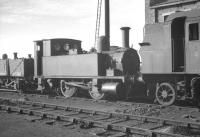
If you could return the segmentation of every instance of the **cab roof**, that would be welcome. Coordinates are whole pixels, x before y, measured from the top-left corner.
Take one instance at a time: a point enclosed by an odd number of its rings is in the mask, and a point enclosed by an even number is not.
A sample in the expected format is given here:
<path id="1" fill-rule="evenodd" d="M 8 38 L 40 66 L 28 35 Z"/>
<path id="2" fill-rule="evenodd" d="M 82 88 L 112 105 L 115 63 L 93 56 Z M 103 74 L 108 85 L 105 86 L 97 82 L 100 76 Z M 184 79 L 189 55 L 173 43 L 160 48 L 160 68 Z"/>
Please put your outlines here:
<path id="1" fill-rule="evenodd" d="M 62 38 L 54 38 L 50 39 L 46 39 L 36 40 L 33 42 L 37 42 L 47 40 L 62 40 L 73 41 L 82 42 L 79 40 L 74 39 Z"/>

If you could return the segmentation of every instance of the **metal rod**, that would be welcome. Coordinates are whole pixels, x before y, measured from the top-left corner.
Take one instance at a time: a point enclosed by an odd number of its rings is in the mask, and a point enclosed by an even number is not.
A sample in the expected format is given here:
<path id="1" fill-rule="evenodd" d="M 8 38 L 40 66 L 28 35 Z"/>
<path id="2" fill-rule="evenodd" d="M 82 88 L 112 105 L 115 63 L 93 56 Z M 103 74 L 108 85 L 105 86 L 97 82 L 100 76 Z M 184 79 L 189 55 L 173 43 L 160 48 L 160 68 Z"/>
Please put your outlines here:
<path id="1" fill-rule="evenodd" d="M 110 11 L 109 0 L 105 0 L 105 36 L 106 36 L 108 40 L 109 46 L 110 48 Z"/>

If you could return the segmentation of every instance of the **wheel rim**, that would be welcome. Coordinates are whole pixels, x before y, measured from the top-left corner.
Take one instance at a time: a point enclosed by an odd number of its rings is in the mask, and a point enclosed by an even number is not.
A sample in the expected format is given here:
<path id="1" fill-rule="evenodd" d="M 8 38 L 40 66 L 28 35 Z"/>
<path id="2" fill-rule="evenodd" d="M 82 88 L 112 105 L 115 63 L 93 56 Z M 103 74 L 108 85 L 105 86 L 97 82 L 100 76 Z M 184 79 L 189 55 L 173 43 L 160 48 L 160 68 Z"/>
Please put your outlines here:
<path id="1" fill-rule="evenodd" d="M 161 83 L 159 87 L 156 91 L 156 98 L 158 102 L 162 105 L 166 106 L 171 105 L 175 102 L 175 99 L 176 95 L 175 90 L 171 84 L 167 83 Z"/>
<path id="2" fill-rule="evenodd" d="M 60 89 L 63 96 L 67 98 L 69 97 L 73 97 L 71 96 L 75 95 L 76 91 L 77 93 L 77 88 L 75 87 L 70 86 L 66 85 L 64 80 L 63 79 L 60 83 Z"/>
<path id="3" fill-rule="evenodd" d="M 89 93 L 92 98 L 96 100 L 99 100 L 104 98 L 105 96 L 106 95 L 99 90 L 98 89 L 97 87 L 93 87 L 90 91 L 89 89 Z"/>

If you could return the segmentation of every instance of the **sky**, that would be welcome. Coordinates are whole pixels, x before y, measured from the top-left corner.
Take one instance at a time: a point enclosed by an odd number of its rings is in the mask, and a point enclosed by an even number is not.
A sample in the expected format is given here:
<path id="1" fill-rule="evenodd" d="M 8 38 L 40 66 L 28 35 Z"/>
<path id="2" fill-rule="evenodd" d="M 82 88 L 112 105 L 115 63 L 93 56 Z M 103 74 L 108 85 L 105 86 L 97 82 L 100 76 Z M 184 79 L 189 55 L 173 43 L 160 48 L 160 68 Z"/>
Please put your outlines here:
<path id="1" fill-rule="evenodd" d="M 94 46 L 95 37 L 95 33 L 97 4 L 98 0 L 0 0 L 0 59 L 2 56 L 2 54 L 7 53 L 9 58 L 13 58 L 13 52 L 17 52 L 19 57 L 27 57 L 28 54 L 34 54 L 34 45 L 33 41 L 38 40 L 44 39 L 59 38 L 68 38 L 77 39 L 82 41 L 82 49 L 87 50 Z M 139 47 L 138 43 L 142 42 L 143 36 L 143 30 L 145 18 L 145 3 L 144 5 L 145 0 L 110 0 L 110 37 L 111 45 L 121 46 L 122 41 L 121 32 L 120 28 L 126 26 L 131 27 L 130 34 L 130 45 L 137 49 Z M 104 35 L 104 5 L 102 5 L 102 13 L 101 20 L 100 35 Z"/>

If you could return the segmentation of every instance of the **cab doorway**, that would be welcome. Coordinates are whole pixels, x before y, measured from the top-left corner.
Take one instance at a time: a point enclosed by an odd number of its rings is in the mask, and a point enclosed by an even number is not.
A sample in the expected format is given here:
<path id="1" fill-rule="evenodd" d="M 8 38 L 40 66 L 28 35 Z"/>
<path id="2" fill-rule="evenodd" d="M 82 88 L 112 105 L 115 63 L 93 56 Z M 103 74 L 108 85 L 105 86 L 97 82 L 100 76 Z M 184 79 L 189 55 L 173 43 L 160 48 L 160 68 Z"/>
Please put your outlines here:
<path id="1" fill-rule="evenodd" d="M 172 22 L 171 27 L 171 31 L 172 47 L 172 72 L 184 72 L 185 70 L 185 17 L 181 17 L 179 18 L 175 18 Z"/>

